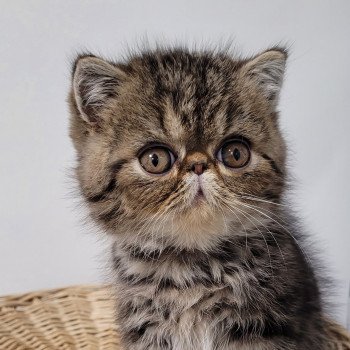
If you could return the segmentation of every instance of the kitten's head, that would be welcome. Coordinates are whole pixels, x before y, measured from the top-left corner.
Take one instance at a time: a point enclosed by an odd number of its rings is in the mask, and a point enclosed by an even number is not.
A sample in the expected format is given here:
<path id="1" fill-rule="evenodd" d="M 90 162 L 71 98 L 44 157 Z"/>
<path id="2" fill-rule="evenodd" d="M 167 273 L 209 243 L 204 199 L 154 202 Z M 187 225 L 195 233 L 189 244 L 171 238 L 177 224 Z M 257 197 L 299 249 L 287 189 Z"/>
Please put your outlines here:
<path id="1" fill-rule="evenodd" d="M 171 241 L 179 245 L 205 247 L 216 241 L 219 237 L 241 233 L 254 223 L 250 216 L 251 206 L 268 207 L 268 201 L 278 202 L 284 187 L 285 147 L 278 128 L 276 106 L 285 68 L 286 52 L 278 47 L 246 60 L 234 59 L 223 53 L 191 52 L 184 50 L 162 50 L 141 54 L 122 64 L 109 62 L 91 55 L 79 56 L 74 65 L 72 89 L 70 95 L 71 119 L 71 135 L 78 154 L 77 175 L 83 194 L 90 206 L 92 217 L 112 232 L 127 237 L 142 237 L 146 243 L 147 239 Z"/>

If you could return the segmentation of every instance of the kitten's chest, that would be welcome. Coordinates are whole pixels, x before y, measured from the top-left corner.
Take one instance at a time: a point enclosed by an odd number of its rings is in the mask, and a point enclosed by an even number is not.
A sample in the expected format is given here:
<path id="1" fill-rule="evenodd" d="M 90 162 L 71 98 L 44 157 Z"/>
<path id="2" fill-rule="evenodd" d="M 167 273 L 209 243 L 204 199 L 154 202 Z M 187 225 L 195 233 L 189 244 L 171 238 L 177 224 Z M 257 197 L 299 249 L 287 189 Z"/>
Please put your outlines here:
<path id="1" fill-rule="evenodd" d="M 149 291 L 132 288 L 125 288 L 125 285 L 123 289 L 118 292 L 121 296 L 119 304 L 119 315 L 123 315 L 123 319 L 119 319 L 120 326 L 127 335 L 129 329 L 143 329 L 143 334 L 139 334 L 139 340 L 142 345 L 141 349 L 147 348 L 145 341 L 151 339 L 149 348 L 156 350 L 164 349 L 173 350 L 183 350 L 196 349 L 211 350 L 224 348 L 217 346 L 217 330 L 219 318 L 213 314 L 215 304 L 215 300 L 219 301 L 220 297 L 216 293 L 223 294 L 220 290 L 209 289 L 210 291 L 196 287 L 181 291 L 170 289 L 152 294 L 150 290 Z M 157 343 L 163 345 L 157 347 Z M 134 335 L 129 337 L 134 339 Z"/>
<path id="2" fill-rule="evenodd" d="M 159 350 L 187 350 L 191 349 L 210 350 L 247 350 L 253 347 L 247 347 L 247 342 L 243 341 L 241 329 L 244 329 L 244 317 L 237 306 L 239 302 L 227 288 L 201 288 L 197 287 L 182 291 L 168 290 L 164 292 L 151 295 L 144 292 L 132 290 L 128 291 L 129 299 L 128 308 L 121 313 L 128 316 L 120 321 L 121 327 L 136 329 L 143 329 L 142 334 L 138 334 L 142 349 L 148 348 L 145 342 L 150 341 L 150 349 Z M 254 350 L 273 349 L 284 349 L 260 344 L 260 342 L 249 342 L 250 346 L 254 345 Z M 122 303 L 125 303 L 128 297 L 124 290 Z M 156 344 L 162 344 L 158 348 Z"/>
<path id="3" fill-rule="evenodd" d="M 131 339 L 136 339 L 144 345 L 139 349 L 146 349 L 144 341 L 150 341 L 154 350 L 187 350 L 192 349 L 215 350 L 246 350 L 244 338 L 248 333 L 244 330 L 255 331 L 262 327 L 262 322 L 273 310 L 275 318 L 279 311 L 272 307 L 271 291 L 266 292 L 269 267 L 265 268 L 264 264 L 255 264 L 253 260 L 246 259 L 242 256 L 234 258 L 231 249 L 229 259 L 227 250 L 221 249 L 221 255 L 182 257 L 175 259 L 171 256 L 163 260 L 134 253 L 132 257 L 121 254 L 115 256 L 116 279 L 119 298 L 119 322 L 124 334 Z M 272 347 L 262 347 L 256 342 L 254 349 L 276 349 Z M 159 348 L 153 344 L 162 344 Z"/>

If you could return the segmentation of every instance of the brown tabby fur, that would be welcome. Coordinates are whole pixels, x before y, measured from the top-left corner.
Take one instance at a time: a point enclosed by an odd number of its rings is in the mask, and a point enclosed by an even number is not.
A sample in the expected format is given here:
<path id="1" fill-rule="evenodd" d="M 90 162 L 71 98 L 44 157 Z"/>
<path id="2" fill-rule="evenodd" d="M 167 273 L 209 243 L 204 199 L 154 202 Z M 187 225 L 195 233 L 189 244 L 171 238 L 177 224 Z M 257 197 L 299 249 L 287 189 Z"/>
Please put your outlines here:
<path id="1" fill-rule="evenodd" d="M 133 56 L 126 63 L 112 63 L 90 55 L 79 56 L 75 63 L 70 97 L 71 119 L 71 135 L 78 154 L 77 175 L 82 193 L 89 205 L 91 215 L 113 238 L 112 260 L 118 297 L 118 321 L 125 349 L 134 350 L 156 349 L 191 350 L 239 350 L 328 349 L 318 284 L 308 257 L 300 247 L 300 235 L 295 222 L 282 200 L 286 184 L 285 145 L 279 129 L 276 108 L 287 56 L 285 49 L 273 48 L 251 59 L 234 59 L 227 53 L 193 52 L 183 49 L 160 49 Z M 150 175 L 141 167 L 138 158 L 141 149 L 153 143 L 167 145 L 177 158 L 170 171 L 163 175 Z M 232 137 L 243 138 L 249 142 L 252 160 L 245 168 L 234 170 L 226 167 L 215 157 L 223 142 Z M 198 176 L 190 168 L 196 162 L 206 163 L 206 170 L 200 175 L 205 201 L 197 202 Z"/>

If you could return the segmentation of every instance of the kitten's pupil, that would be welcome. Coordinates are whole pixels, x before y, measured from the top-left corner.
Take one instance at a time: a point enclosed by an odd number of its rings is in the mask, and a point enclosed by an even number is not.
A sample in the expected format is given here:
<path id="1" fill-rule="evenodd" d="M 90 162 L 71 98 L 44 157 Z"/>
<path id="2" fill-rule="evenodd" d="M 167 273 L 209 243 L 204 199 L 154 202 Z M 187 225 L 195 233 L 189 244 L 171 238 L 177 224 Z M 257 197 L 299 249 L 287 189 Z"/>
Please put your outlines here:
<path id="1" fill-rule="evenodd" d="M 156 167 L 157 167 L 159 163 L 159 158 L 157 154 L 154 153 L 150 155 L 151 161 L 155 168 Z"/>
<path id="2" fill-rule="evenodd" d="M 233 151 L 233 156 L 237 162 L 240 158 L 240 152 L 236 147 Z"/>

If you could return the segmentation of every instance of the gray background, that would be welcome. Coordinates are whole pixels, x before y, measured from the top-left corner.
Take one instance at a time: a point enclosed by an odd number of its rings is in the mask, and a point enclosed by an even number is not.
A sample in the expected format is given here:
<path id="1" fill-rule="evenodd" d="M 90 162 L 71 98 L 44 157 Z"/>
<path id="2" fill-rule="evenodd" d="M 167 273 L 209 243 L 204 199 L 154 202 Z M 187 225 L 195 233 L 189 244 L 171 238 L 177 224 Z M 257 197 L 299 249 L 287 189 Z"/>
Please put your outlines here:
<path id="1" fill-rule="evenodd" d="M 346 325 L 347 296 L 349 283 L 350 247 L 349 223 L 350 187 L 348 179 L 350 170 L 349 151 L 350 101 L 349 97 L 350 1 L 235 1 L 229 0 L 203 1 L 166 1 L 162 0 L 130 1 L 9 1 L 2 0 L 0 15 L 0 195 L 0 294 L 4 294 L 83 283 L 99 283 L 105 281 L 104 264 L 106 253 L 103 235 L 98 235 L 92 225 L 83 224 L 84 214 L 74 192 L 74 183 L 70 177 L 74 159 L 73 149 L 67 134 L 68 120 L 66 97 L 70 81 L 70 61 L 78 51 L 85 49 L 119 59 L 127 50 L 149 38 L 150 42 L 213 44 L 232 38 L 238 52 L 248 55 L 280 42 L 292 47 L 280 105 L 282 126 L 290 146 L 290 168 L 295 178 L 293 200 L 294 206 L 304 219 L 305 226 L 312 234 L 335 281 L 334 299 L 338 305 L 336 317 Z"/>

